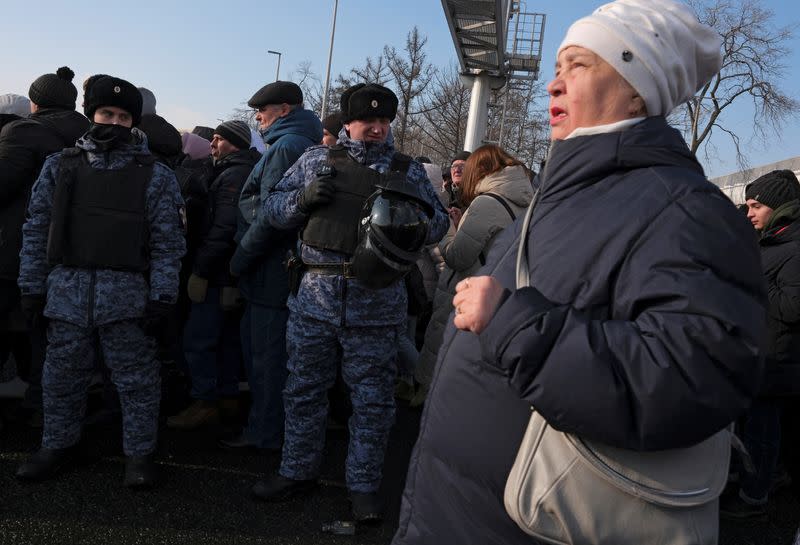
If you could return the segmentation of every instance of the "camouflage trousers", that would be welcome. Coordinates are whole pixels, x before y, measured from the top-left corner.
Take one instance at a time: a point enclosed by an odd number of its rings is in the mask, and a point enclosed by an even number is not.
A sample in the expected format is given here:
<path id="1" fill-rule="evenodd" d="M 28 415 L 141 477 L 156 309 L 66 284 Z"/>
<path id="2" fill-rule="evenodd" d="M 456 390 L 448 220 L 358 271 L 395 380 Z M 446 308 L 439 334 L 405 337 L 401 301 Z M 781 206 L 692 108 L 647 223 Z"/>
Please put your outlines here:
<path id="1" fill-rule="evenodd" d="M 80 438 L 82 421 L 86 411 L 87 393 L 95 368 L 93 353 L 96 344 L 102 352 L 103 359 L 111 374 L 111 378 L 119 393 L 123 419 L 123 449 L 127 456 L 139 456 L 152 453 L 156 447 L 160 393 L 160 377 L 154 341 L 145 335 L 138 320 L 125 320 L 90 328 L 81 327 L 59 320 L 51 320 L 48 329 L 48 344 L 42 380 L 44 419 L 42 446 L 46 448 L 64 448 L 76 444 Z"/>
<path id="2" fill-rule="evenodd" d="M 350 440 L 346 462 L 346 478 L 348 489 L 358 492 L 374 492 L 380 487 L 384 457 L 395 413 L 394 386 L 396 374 L 397 326 L 340 327 L 291 312 L 287 325 L 288 375 L 284 392 L 285 418 L 285 437 L 279 474 L 292 479 L 310 479 L 318 477 L 323 453 L 328 405 L 327 393 L 337 378 L 337 350 L 341 348 L 342 377 L 350 389 L 353 413 L 349 421 Z"/>

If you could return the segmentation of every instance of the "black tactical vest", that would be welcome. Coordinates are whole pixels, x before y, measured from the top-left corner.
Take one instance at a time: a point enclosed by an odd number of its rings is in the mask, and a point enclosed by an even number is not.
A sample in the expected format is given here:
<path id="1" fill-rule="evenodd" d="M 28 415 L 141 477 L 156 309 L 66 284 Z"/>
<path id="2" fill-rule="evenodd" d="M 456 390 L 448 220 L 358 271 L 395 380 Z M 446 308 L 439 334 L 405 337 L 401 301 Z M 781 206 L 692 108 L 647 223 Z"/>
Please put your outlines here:
<path id="1" fill-rule="evenodd" d="M 149 266 L 149 225 L 146 212 L 146 190 L 152 177 L 154 158 L 150 155 L 138 155 L 121 170 L 96 169 L 90 166 L 83 151 L 77 148 L 67 148 L 62 153 L 56 185 L 48 240 L 47 255 L 49 263 L 81 268 L 103 268 L 130 271 L 146 271 Z"/>
<path id="2" fill-rule="evenodd" d="M 352 255 L 358 245 L 359 225 L 364 205 L 368 197 L 376 191 L 376 184 L 398 177 L 404 181 L 412 158 L 399 153 L 394 154 L 389 172 L 382 174 L 353 160 L 343 146 L 334 146 L 328 150 L 328 163 L 336 172 L 333 182 L 336 189 L 332 202 L 315 210 L 311 213 L 300 237 L 304 243 L 315 248 L 335 251 Z"/>

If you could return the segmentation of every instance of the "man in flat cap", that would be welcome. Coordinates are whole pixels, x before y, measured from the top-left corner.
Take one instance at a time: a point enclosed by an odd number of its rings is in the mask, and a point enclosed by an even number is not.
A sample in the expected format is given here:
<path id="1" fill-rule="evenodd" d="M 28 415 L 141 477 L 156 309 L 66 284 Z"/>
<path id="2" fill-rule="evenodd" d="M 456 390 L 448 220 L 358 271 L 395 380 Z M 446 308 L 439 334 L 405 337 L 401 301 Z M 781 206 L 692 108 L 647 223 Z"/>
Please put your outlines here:
<path id="1" fill-rule="evenodd" d="M 306 270 L 292 285 L 287 340 L 289 359 L 285 392 L 286 428 L 280 471 L 255 484 L 253 492 L 266 501 L 277 501 L 312 490 L 319 475 L 324 443 L 327 408 L 327 390 L 334 384 L 340 350 L 342 377 L 350 388 L 353 412 L 349 422 L 350 442 L 346 465 L 346 479 L 354 518 L 359 521 L 381 520 L 383 503 L 378 494 L 385 451 L 394 416 L 394 389 L 398 332 L 406 319 L 407 299 L 403 278 L 422 244 L 440 241 L 448 227 L 448 217 L 421 165 L 394 149 L 390 125 L 396 114 L 398 100 L 391 90 L 376 84 L 359 84 L 345 91 L 341 98 L 341 112 L 344 128 L 335 147 L 317 146 L 308 150 L 268 195 L 263 209 L 272 225 L 279 229 L 302 229 L 299 255 Z M 402 217 L 405 233 L 418 242 L 415 248 L 398 249 L 399 242 L 390 238 L 393 225 L 384 225 L 381 249 L 397 249 L 396 255 L 371 253 L 380 250 L 368 234 L 376 231 L 361 214 L 379 201 Z"/>
<path id="2" fill-rule="evenodd" d="M 92 81 L 85 92 L 84 112 L 92 122 L 88 131 L 71 147 L 48 157 L 34 186 L 23 231 L 19 284 L 24 310 L 31 319 L 49 318 L 48 343 L 42 383 L 44 394 L 44 425 L 41 449 L 17 469 L 18 479 L 44 481 L 75 461 L 75 446 L 80 439 L 82 419 L 85 414 L 87 391 L 94 369 L 93 347 L 98 344 L 119 393 L 123 420 L 123 449 L 126 456 L 124 486 L 142 489 L 153 485 L 156 479 L 153 455 L 156 447 L 161 381 L 154 342 L 144 328 L 169 312 L 177 297 L 179 264 L 185 248 L 181 216 L 183 203 L 174 173 L 151 156 L 143 133 L 135 128 L 141 117 L 142 98 L 135 86 L 119 78 L 105 75 Z"/>
<path id="3" fill-rule="evenodd" d="M 247 426 L 241 434 L 221 441 L 222 446 L 228 448 L 255 448 L 277 451 L 281 447 L 283 431 L 283 388 L 286 375 L 286 353 L 285 330 L 288 313 L 286 306 L 288 291 L 287 271 L 284 264 L 288 250 L 296 239 L 296 228 L 284 230 L 274 228 L 264 215 L 261 207 L 263 199 L 308 147 L 319 143 L 322 137 L 322 128 L 319 118 L 311 111 L 304 109 L 302 90 L 292 82 L 276 81 L 259 89 L 247 103 L 255 109 L 260 131 L 268 148 L 254 168 L 246 181 L 239 199 L 239 219 L 236 237 L 238 245 L 230 263 L 231 272 L 239 277 L 239 289 L 246 302 L 241 328 L 242 345 L 252 402 Z"/>
<path id="4" fill-rule="evenodd" d="M 78 90 L 72 82 L 75 73 L 68 67 L 61 67 L 54 73 L 44 74 L 32 82 L 28 91 L 30 116 L 7 124 L 0 133 L 0 329 L 5 328 L 12 313 L 18 314 L 19 296 L 17 281 L 19 270 L 19 254 L 22 243 L 22 228 L 31 189 L 47 156 L 73 144 L 78 137 L 85 132 L 89 124 L 87 118 L 75 111 Z M 41 426 L 41 375 L 46 339 L 44 323 L 28 323 L 30 329 L 31 357 L 29 361 L 18 360 L 18 369 L 29 384 L 24 405 L 31 415 L 30 422 Z"/>
<path id="5" fill-rule="evenodd" d="M 229 261 L 236 247 L 234 239 L 237 228 L 238 200 L 243 184 L 262 155 L 251 146 L 251 133 L 247 124 L 239 120 L 221 122 L 216 128 L 211 143 L 213 163 L 208 190 L 209 214 L 193 261 L 187 287 L 191 307 L 183 336 L 183 352 L 190 374 L 192 403 L 180 413 L 169 418 L 166 424 L 172 428 L 190 430 L 219 420 L 221 416 L 234 420 L 238 410 L 239 374 L 241 355 L 239 328 L 241 314 L 237 300 L 236 284 L 229 271 Z"/>

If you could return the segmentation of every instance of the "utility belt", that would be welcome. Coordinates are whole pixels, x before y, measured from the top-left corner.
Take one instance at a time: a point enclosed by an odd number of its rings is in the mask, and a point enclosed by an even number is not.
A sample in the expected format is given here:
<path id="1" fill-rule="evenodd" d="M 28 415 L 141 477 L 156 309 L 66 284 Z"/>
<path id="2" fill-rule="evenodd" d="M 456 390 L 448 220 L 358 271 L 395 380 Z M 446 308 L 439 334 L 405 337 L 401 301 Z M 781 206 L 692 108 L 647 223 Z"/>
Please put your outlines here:
<path id="1" fill-rule="evenodd" d="M 323 275 L 336 276 L 342 276 L 348 279 L 357 278 L 352 269 L 352 261 L 329 263 L 305 263 L 293 248 L 288 252 L 286 264 L 288 275 L 289 290 L 294 296 L 298 293 L 303 274 L 309 272 Z"/>
<path id="2" fill-rule="evenodd" d="M 352 262 L 348 261 L 347 262 L 329 263 L 322 263 L 304 264 L 306 272 L 311 272 L 323 275 L 343 276 L 346 278 L 355 278 L 355 274 L 352 270 Z"/>

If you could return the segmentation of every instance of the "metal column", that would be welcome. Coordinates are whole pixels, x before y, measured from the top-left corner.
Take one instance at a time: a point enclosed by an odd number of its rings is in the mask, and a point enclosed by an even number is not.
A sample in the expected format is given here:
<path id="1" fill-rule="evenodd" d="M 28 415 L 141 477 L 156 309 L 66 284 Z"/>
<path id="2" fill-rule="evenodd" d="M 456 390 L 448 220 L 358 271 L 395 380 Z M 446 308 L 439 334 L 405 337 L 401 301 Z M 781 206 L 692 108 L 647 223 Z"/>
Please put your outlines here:
<path id="1" fill-rule="evenodd" d="M 489 81 L 489 77 L 485 72 L 471 77 L 472 81 L 472 90 L 465 139 L 464 149 L 471 152 L 481 145 L 486 134 L 487 121 L 488 117 L 488 104 L 490 88 Z"/>

